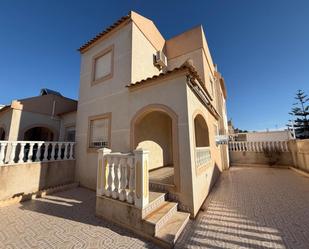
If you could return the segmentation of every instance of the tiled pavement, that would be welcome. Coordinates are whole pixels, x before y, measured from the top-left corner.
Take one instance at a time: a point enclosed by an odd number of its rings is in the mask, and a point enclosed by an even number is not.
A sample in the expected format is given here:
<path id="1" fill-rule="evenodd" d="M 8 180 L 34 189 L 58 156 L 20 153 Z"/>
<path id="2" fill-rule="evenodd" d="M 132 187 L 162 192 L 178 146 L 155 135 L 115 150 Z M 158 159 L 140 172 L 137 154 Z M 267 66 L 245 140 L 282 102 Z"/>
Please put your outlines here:
<path id="1" fill-rule="evenodd" d="M 255 249 L 264 248 L 278 248 L 309 249 L 309 179 L 299 175 L 291 170 L 262 168 L 231 168 L 229 172 L 224 172 L 209 197 L 206 211 L 200 213 L 196 220 L 191 220 L 177 243 L 176 248 L 251 248 Z M 145 241 L 122 229 L 94 216 L 95 200 L 95 193 L 82 188 L 78 188 L 35 200 L 7 207 L 0 208 L 0 248 L 132 248 L 156 248 L 152 243 Z"/>

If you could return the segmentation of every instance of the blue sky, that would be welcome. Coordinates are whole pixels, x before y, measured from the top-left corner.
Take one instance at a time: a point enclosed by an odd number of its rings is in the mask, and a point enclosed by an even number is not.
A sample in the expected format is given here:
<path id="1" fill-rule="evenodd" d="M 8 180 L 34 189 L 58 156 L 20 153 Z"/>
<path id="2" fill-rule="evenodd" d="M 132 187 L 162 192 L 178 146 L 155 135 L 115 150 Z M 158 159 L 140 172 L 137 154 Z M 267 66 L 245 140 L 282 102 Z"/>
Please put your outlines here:
<path id="1" fill-rule="evenodd" d="M 163 1 L 159 0 L 153 1 L 50 1 L 38 0 L 24 1 L 0 0 L 0 103 L 7 104 L 14 99 L 37 95 L 42 87 L 46 87 L 60 91 L 63 95 L 73 98 L 78 98 L 80 63 L 79 53 L 75 50 L 87 40 L 122 16 L 133 10 L 153 20 L 165 38 L 169 38 L 199 24 L 203 25 L 214 61 L 225 78 L 228 91 L 228 113 L 235 126 L 243 129 L 256 130 L 282 128 L 287 122 L 294 95 L 297 89 L 304 89 L 309 95 L 309 0 L 245 0 Z"/>

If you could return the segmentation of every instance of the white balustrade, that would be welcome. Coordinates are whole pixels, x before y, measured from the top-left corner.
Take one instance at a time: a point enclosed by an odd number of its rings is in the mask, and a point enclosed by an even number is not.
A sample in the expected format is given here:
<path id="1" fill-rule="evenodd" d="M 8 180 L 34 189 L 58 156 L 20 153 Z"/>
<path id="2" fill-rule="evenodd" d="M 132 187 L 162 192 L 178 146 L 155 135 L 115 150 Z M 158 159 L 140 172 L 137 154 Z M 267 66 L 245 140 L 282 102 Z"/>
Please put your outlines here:
<path id="1" fill-rule="evenodd" d="M 136 150 L 132 153 L 119 153 L 111 152 L 111 149 L 103 148 L 98 150 L 97 189 L 97 196 L 105 196 L 132 204 L 141 209 L 147 205 L 149 201 L 149 191 L 148 160 L 148 151 Z"/>
<path id="2" fill-rule="evenodd" d="M 230 151 L 235 151 L 242 152 L 246 151 L 253 152 L 262 152 L 266 149 L 271 150 L 275 150 L 279 152 L 289 152 L 288 143 L 288 141 L 248 141 L 250 142 L 244 141 L 230 141 L 228 147 Z"/>
<path id="3" fill-rule="evenodd" d="M 27 163 L 36 162 L 45 162 L 59 160 L 74 160 L 74 142 L 55 142 L 33 141 L 4 141 L 0 140 L 0 166 L 15 164 Z M 55 152 L 57 152 L 57 156 L 55 159 Z"/>
<path id="4" fill-rule="evenodd" d="M 210 148 L 208 147 L 196 147 L 195 150 L 195 161 L 196 167 L 202 166 L 208 164 L 206 163 L 210 162 L 211 158 Z"/>

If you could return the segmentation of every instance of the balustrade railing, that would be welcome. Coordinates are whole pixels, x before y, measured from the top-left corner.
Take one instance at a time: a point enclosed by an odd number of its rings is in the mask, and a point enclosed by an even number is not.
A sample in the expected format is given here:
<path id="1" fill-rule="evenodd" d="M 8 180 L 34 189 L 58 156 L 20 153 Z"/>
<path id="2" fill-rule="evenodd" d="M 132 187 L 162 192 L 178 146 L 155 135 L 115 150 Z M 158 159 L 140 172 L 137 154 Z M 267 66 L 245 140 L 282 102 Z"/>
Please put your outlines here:
<path id="1" fill-rule="evenodd" d="M 148 151 L 136 150 L 132 153 L 125 153 L 111 152 L 111 150 L 106 148 L 98 149 L 98 160 L 97 183 L 97 196 L 104 196 L 108 197 L 132 204 L 142 209 L 149 203 L 149 191 L 148 160 Z"/>
<path id="2" fill-rule="evenodd" d="M 210 149 L 209 147 L 196 147 L 195 150 L 195 163 L 197 167 L 205 165 L 211 160 L 211 156 Z"/>
<path id="3" fill-rule="evenodd" d="M 33 141 L 0 141 L 0 166 L 11 164 L 15 164 L 37 162 L 43 162 L 61 160 L 74 160 L 74 142 L 55 142 Z"/>
<path id="4" fill-rule="evenodd" d="M 244 152 L 242 151 L 257 152 L 262 152 L 267 149 L 268 150 L 275 150 L 279 152 L 289 152 L 288 143 L 288 141 L 230 141 L 229 144 L 229 150 L 232 151 L 239 151 Z"/>

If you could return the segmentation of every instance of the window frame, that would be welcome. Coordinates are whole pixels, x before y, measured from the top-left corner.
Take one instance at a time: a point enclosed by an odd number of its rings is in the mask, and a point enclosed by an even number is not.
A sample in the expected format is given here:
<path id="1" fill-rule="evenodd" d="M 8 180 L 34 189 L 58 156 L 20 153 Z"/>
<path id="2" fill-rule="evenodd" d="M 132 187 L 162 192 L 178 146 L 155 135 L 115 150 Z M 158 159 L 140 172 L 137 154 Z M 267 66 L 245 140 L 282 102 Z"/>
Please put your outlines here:
<path id="1" fill-rule="evenodd" d="M 64 141 L 69 142 L 70 142 L 68 139 L 68 131 L 73 128 L 74 128 L 75 134 L 75 141 L 73 142 L 76 142 L 76 125 L 74 124 L 68 124 L 70 125 L 65 125 L 64 134 Z"/>
<path id="2" fill-rule="evenodd" d="M 87 141 L 87 152 L 92 153 L 96 153 L 99 148 L 94 147 L 90 147 L 90 142 L 91 126 L 91 122 L 97 120 L 104 119 L 108 119 L 108 137 L 109 149 L 111 146 L 111 120 L 112 116 L 110 112 L 108 113 L 106 113 L 92 116 L 88 117 L 88 124 Z"/>
<path id="3" fill-rule="evenodd" d="M 112 46 L 107 47 L 97 54 L 93 56 L 92 61 L 92 65 L 91 82 L 91 86 L 93 86 L 107 80 L 112 78 L 113 77 L 114 69 L 114 45 L 110 45 Z M 96 60 L 111 52 L 111 68 L 110 73 L 100 78 L 96 79 L 95 80 L 96 66 Z"/>

